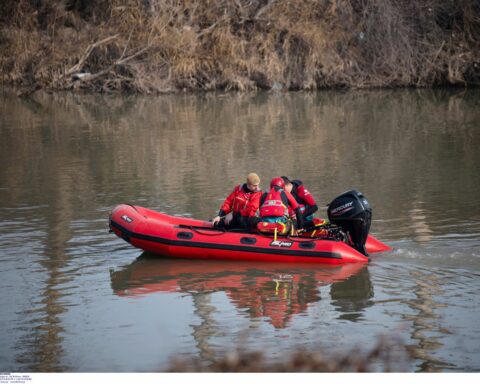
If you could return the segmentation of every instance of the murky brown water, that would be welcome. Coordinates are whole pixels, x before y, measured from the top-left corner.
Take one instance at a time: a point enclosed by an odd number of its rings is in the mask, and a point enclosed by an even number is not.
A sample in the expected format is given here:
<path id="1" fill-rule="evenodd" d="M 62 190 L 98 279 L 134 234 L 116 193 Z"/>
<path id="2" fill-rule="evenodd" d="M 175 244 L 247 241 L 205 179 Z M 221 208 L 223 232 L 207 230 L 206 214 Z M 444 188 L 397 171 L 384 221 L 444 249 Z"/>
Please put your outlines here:
<path id="1" fill-rule="evenodd" d="M 206 363 L 238 347 L 264 351 L 270 359 L 280 359 L 299 348 L 346 352 L 353 347 L 372 348 L 381 336 L 391 337 L 408 347 L 413 359 L 402 364 L 402 371 L 480 371 L 480 166 L 480 91 L 398 91 L 179 95 L 148 97 L 37 95 L 30 99 L 19 99 L 6 92 L 0 98 L 0 371 L 107 371 L 112 372 L 165 370 L 173 357 L 201 357 Z M 258 172 L 265 187 L 271 177 L 282 174 L 303 179 L 322 206 L 346 189 L 357 188 L 369 198 L 374 210 L 372 233 L 395 248 L 391 253 L 374 256 L 369 266 L 335 267 L 177 261 L 148 258 L 108 232 L 108 213 L 115 204 L 128 202 L 171 213 L 203 218 L 213 217 L 225 195 L 251 171 Z"/>

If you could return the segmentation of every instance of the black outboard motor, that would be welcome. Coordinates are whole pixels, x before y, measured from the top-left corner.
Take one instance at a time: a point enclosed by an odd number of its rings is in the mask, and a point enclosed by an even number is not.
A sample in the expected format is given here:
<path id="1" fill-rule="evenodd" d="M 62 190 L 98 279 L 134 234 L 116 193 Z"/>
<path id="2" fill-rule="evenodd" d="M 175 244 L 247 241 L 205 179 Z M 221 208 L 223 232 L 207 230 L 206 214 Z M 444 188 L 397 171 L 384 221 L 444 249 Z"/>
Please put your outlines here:
<path id="1" fill-rule="evenodd" d="M 327 212 L 330 223 L 340 226 L 343 230 L 349 234 L 353 247 L 364 255 L 368 256 L 365 246 L 371 224 L 372 216 L 372 210 L 367 200 L 362 193 L 356 190 L 352 190 L 342 194 L 334 199 L 329 205 Z"/>

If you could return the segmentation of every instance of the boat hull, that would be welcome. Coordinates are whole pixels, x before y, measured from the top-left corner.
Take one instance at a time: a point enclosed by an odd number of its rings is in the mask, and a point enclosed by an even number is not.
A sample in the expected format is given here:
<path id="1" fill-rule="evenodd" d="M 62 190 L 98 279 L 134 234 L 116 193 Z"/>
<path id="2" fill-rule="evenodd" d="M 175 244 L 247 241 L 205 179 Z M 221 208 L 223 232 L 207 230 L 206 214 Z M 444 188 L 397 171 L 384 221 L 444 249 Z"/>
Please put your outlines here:
<path id="1" fill-rule="evenodd" d="M 271 236 L 255 233 L 250 233 L 234 231 L 226 231 L 214 228 L 210 222 L 181 217 L 172 216 L 137 206 L 122 204 L 114 208 L 110 216 L 110 228 L 118 236 L 137 248 L 166 257 L 189 259 L 231 260 L 281 262 L 339 264 L 357 262 L 368 262 L 369 258 L 343 242 L 328 240 L 314 240 L 307 238 L 278 237 L 277 242 Z M 366 244 L 368 252 L 377 252 L 390 249 L 372 236 Z"/>

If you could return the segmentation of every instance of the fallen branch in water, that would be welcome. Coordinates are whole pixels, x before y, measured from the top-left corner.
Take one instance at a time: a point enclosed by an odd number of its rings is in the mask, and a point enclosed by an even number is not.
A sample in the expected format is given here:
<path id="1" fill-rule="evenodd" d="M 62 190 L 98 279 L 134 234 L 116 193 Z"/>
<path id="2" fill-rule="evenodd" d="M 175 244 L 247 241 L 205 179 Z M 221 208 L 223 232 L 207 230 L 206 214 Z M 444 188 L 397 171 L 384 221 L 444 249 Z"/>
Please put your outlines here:
<path id="1" fill-rule="evenodd" d="M 66 77 L 75 73 L 81 72 L 82 69 L 86 61 L 92 52 L 95 48 L 101 45 L 109 42 L 115 39 L 119 36 L 117 33 L 116 35 L 110 36 L 106 38 L 89 45 L 77 64 L 70 68 L 69 70 L 65 72 L 64 77 Z"/>
<path id="2" fill-rule="evenodd" d="M 123 57 L 123 55 L 111 65 L 105 69 L 98 72 L 94 74 L 82 74 L 85 76 L 76 76 L 75 80 L 77 79 L 86 82 L 94 80 L 102 76 L 107 74 L 113 70 L 117 66 L 124 64 L 145 52 L 152 46 L 147 45 L 135 53 L 127 57 Z"/>
<path id="3" fill-rule="evenodd" d="M 151 36 L 151 32 L 148 40 L 147 45 L 138 50 L 130 55 L 126 56 L 127 50 L 131 40 L 133 32 L 133 29 L 129 35 L 121 54 L 115 61 L 104 68 L 94 73 L 84 72 L 83 70 L 86 63 L 95 48 L 113 41 L 119 37 L 119 34 L 113 35 L 89 45 L 82 56 L 76 64 L 66 71 L 59 77 L 55 81 L 56 85 L 63 81 L 65 88 L 77 88 L 82 85 L 89 83 L 103 76 L 105 76 L 113 72 L 115 68 L 126 64 L 144 53 L 152 47 Z M 115 82 L 117 79 L 119 84 L 134 80 L 123 75 L 115 73 L 110 80 L 105 82 L 103 89 L 108 83 Z"/>

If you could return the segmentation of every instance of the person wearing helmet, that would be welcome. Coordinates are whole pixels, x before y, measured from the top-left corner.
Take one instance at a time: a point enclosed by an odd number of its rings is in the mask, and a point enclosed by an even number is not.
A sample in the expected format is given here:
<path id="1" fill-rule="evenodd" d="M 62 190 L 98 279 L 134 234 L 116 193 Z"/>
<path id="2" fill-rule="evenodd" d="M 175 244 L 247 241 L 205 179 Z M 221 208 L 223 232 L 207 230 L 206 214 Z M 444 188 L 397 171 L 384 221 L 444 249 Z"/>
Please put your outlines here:
<path id="1" fill-rule="evenodd" d="M 238 228 L 247 230 L 255 227 L 258 221 L 256 214 L 260 205 L 260 200 L 262 193 L 259 186 L 260 182 L 259 176 L 255 173 L 248 173 L 246 183 L 236 186 L 229 196 L 225 200 L 220 209 L 217 216 L 212 219 L 213 225 L 217 227 Z"/>
<path id="2" fill-rule="evenodd" d="M 305 226 L 312 224 L 314 218 L 313 214 L 319 209 L 314 198 L 308 190 L 306 189 L 301 180 L 294 180 L 290 181 L 289 177 L 283 176 L 281 177 L 285 183 L 285 190 L 290 192 L 300 206 L 302 214 L 303 221 Z M 293 215 L 293 211 L 290 210 L 290 215 Z"/>
<path id="3" fill-rule="evenodd" d="M 303 217 L 300 211 L 300 207 L 294 198 L 289 192 L 285 190 L 285 185 L 284 180 L 280 177 L 276 177 L 271 180 L 269 193 L 263 193 L 260 203 L 260 221 L 256 228 L 262 232 L 272 232 L 273 229 L 279 234 L 286 234 L 289 229 L 288 223 L 289 215 L 289 210 L 298 214 L 299 218 L 297 221 L 297 229 L 303 229 Z"/>

